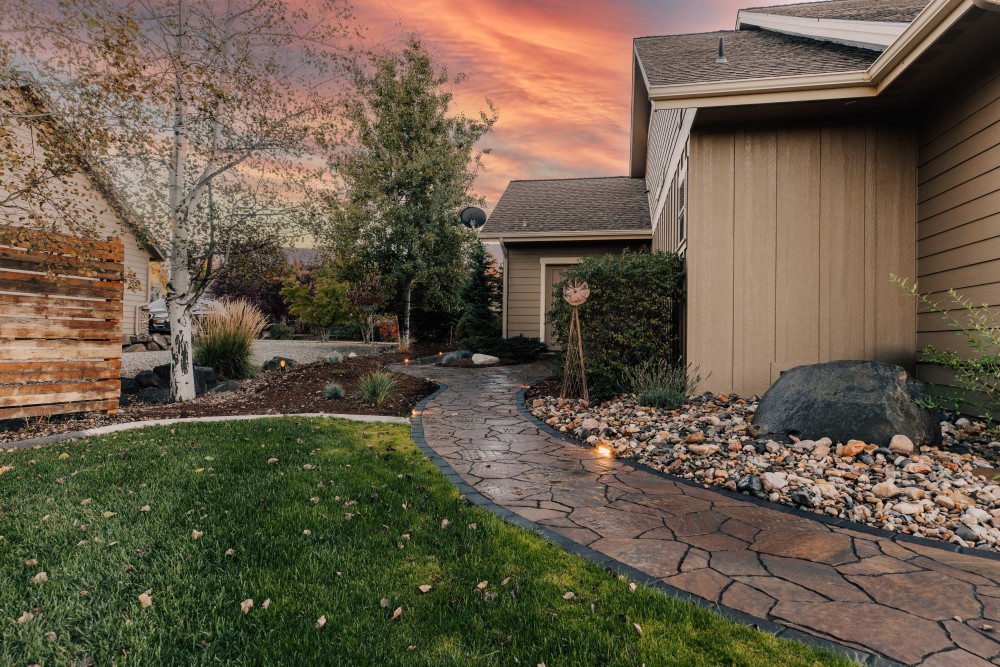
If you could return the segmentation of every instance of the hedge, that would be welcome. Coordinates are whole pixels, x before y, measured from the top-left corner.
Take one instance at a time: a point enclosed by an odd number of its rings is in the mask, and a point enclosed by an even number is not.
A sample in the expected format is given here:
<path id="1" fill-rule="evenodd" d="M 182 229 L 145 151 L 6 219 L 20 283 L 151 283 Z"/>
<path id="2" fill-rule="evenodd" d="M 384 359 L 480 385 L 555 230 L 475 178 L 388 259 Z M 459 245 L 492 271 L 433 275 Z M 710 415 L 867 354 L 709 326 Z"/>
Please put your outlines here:
<path id="1" fill-rule="evenodd" d="M 567 272 L 564 280 L 553 287 L 553 305 L 546 318 L 553 325 L 557 342 L 564 347 L 567 337 L 571 308 L 561 297 L 566 280 L 573 278 L 585 280 L 591 289 L 589 300 L 579 308 L 588 385 L 592 399 L 604 400 L 625 390 L 624 370 L 650 360 L 683 363 L 680 352 L 680 320 L 685 292 L 685 276 L 683 260 L 676 254 L 670 253 L 626 250 L 621 255 L 606 255 L 587 258 Z"/>

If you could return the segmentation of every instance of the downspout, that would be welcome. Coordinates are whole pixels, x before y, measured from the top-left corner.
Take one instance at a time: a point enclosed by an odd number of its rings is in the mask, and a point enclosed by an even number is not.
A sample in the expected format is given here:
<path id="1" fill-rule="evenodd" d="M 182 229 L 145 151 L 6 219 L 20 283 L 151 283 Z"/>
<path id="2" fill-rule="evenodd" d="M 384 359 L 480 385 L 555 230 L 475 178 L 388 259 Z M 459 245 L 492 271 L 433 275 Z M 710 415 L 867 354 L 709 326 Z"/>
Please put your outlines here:
<path id="1" fill-rule="evenodd" d="M 499 239 L 503 260 L 502 293 L 502 337 L 507 339 L 508 323 L 508 278 L 509 270 L 508 253 L 502 235 Z"/>

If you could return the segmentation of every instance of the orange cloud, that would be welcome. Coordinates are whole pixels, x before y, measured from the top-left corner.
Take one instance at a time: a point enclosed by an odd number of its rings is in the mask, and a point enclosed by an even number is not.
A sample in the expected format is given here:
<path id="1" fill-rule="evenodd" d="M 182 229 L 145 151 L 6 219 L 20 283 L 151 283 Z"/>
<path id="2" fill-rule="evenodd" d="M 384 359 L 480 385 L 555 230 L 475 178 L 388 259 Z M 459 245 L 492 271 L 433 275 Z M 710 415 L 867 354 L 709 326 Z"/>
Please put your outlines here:
<path id="1" fill-rule="evenodd" d="M 410 32 L 418 32 L 452 73 L 467 72 L 471 77 L 454 92 L 457 109 L 472 114 L 485 107 L 484 98 L 491 98 L 500 110 L 500 119 L 487 143 L 494 151 L 484 159 L 486 167 L 475 187 L 492 208 L 510 179 L 610 175 L 627 174 L 631 73 L 632 37 L 733 28 L 737 9 L 749 3 L 732 0 L 633 0 L 621 3 L 610 0 L 512 0 L 372 0 L 356 8 L 358 17 L 376 40 L 395 40 Z"/>

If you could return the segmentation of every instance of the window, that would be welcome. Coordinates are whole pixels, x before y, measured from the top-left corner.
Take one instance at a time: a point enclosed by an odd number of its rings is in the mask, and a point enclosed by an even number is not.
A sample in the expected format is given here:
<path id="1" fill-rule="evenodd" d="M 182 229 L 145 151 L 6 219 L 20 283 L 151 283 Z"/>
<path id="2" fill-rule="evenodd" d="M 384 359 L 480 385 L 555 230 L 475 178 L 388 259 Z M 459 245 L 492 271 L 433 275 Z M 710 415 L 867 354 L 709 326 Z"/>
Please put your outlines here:
<path id="1" fill-rule="evenodd" d="M 682 171 L 678 191 L 678 236 L 677 241 L 678 245 L 684 242 L 686 235 L 686 192 L 685 173 Z"/>

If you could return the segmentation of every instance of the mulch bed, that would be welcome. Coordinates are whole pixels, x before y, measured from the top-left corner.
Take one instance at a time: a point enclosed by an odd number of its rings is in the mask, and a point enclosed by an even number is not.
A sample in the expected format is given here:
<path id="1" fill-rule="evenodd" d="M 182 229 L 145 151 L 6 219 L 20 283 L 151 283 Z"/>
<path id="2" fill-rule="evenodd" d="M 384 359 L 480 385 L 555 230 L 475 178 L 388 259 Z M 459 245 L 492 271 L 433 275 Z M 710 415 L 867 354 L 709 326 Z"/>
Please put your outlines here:
<path id="1" fill-rule="evenodd" d="M 206 393 L 191 401 L 178 404 L 148 404 L 137 402 L 110 415 L 92 413 L 55 417 L 47 421 L 34 420 L 15 430 L 0 430 L 0 443 L 10 442 L 58 433 L 84 430 L 115 423 L 177 418 L 257 414 L 330 413 L 367 415 L 408 416 L 415 405 L 436 390 L 435 383 L 396 372 L 396 393 L 389 403 L 380 407 L 362 403 L 354 397 L 360 378 L 367 373 L 392 363 L 432 355 L 448 347 L 441 343 L 422 342 L 414 344 L 406 354 L 395 351 L 368 356 L 347 357 L 339 364 L 316 362 L 276 372 L 262 373 L 257 377 L 244 382 L 241 390 L 228 394 Z M 345 391 L 342 399 L 327 399 L 322 392 L 329 382 L 337 382 Z"/>

